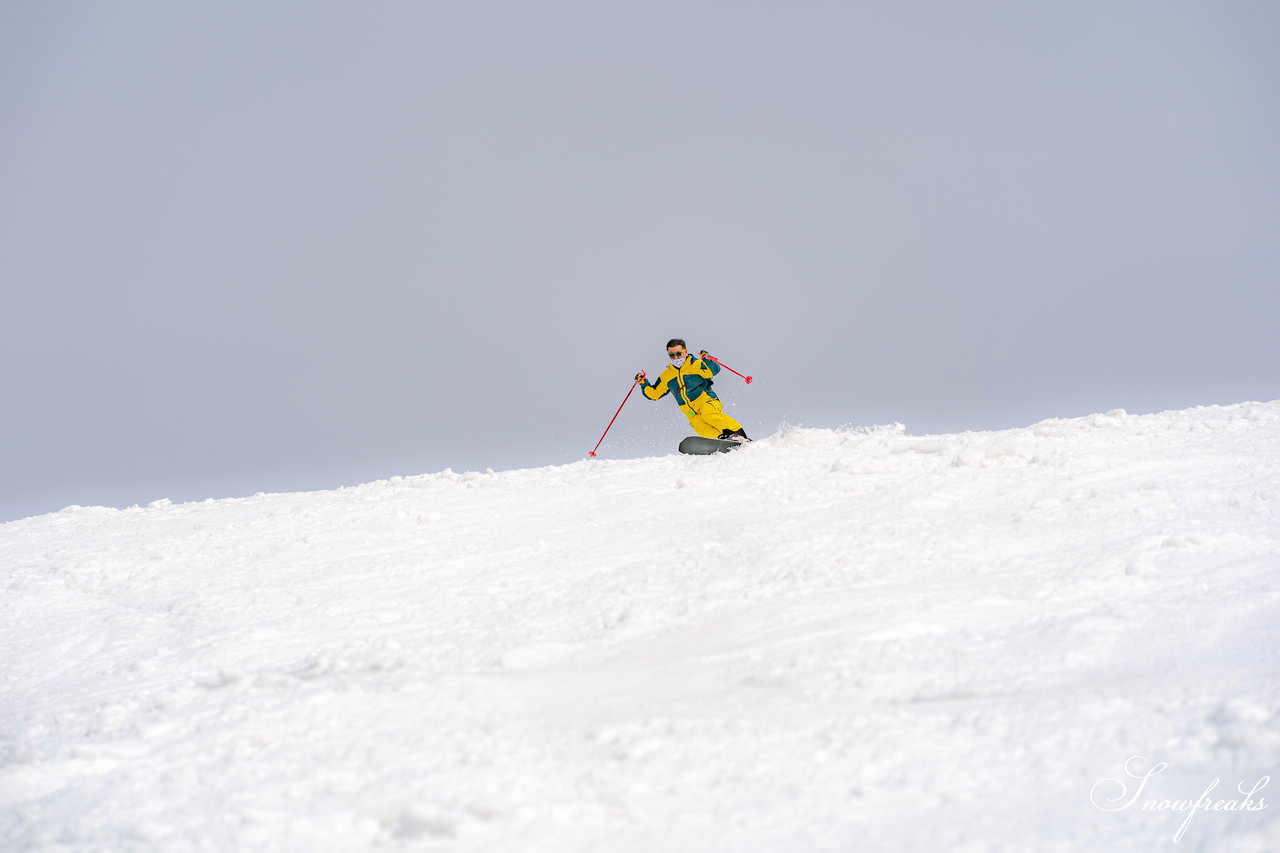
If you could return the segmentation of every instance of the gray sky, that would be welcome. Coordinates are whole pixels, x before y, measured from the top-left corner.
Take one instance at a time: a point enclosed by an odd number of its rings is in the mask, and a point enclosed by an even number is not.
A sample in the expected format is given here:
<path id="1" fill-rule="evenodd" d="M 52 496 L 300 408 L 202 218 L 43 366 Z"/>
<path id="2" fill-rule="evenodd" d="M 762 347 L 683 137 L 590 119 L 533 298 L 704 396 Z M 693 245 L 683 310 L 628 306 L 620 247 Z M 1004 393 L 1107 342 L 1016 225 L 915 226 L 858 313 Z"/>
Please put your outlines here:
<path id="1" fill-rule="evenodd" d="M 0 348 L 5 417 L 0 425 L 0 521 L 88 503 L 116 505 L 322 488 L 430 471 L 536 466 L 580 459 L 595 443 L 639 369 L 660 370 L 666 338 L 680 335 L 757 379 L 716 385 L 753 437 L 771 434 L 784 422 L 809 426 L 902 422 L 914 433 L 1000 428 L 1121 407 L 1135 412 L 1276 397 L 1280 351 L 1280 98 L 1280 5 L 1273 2 L 686 2 L 609 3 L 55 2 L 0 4 Z M 688 429 L 673 403 L 632 397 L 600 452 L 613 457 L 669 452 Z"/>

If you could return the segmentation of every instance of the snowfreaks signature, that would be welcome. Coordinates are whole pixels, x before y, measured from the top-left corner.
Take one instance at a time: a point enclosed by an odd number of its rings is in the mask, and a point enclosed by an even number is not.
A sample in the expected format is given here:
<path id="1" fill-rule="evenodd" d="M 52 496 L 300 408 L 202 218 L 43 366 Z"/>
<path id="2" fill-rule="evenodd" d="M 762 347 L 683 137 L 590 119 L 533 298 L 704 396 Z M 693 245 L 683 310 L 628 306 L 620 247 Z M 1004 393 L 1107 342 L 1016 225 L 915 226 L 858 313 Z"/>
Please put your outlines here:
<path id="1" fill-rule="evenodd" d="M 1269 807 L 1262 797 L 1253 798 L 1270 782 L 1270 776 L 1263 776 L 1249 787 L 1242 781 L 1235 786 L 1241 797 L 1230 799 L 1213 799 L 1210 795 L 1220 785 L 1221 779 L 1214 778 L 1196 800 L 1184 799 L 1146 799 L 1139 806 L 1139 810 L 1162 812 L 1187 812 L 1186 816 L 1173 837 L 1174 844 L 1180 842 L 1197 811 L 1213 812 L 1260 811 Z M 1125 761 L 1124 770 L 1127 776 L 1139 782 L 1130 796 L 1125 780 L 1116 778 L 1105 779 L 1096 783 L 1090 791 L 1090 801 L 1098 809 L 1111 812 L 1127 810 L 1138 801 L 1151 778 L 1165 770 L 1168 765 L 1164 762 L 1157 763 L 1144 773 L 1135 772 L 1135 767 L 1145 763 L 1143 756 L 1134 756 Z M 1118 790 L 1114 797 L 1107 794 Z"/>

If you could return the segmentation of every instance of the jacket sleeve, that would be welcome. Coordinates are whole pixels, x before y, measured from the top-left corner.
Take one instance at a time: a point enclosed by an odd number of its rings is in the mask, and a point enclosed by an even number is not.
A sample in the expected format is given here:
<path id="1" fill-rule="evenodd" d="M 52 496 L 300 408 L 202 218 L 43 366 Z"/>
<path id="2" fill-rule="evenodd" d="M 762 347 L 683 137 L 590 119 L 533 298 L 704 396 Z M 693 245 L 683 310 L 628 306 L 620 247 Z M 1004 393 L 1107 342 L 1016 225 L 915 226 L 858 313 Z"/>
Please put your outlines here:
<path id="1" fill-rule="evenodd" d="M 648 399 L 657 400 L 669 393 L 669 388 L 666 382 L 662 380 L 662 376 L 659 376 L 659 382 L 651 383 L 647 379 L 641 383 L 642 392 Z"/>
<path id="2" fill-rule="evenodd" d="M 717 362 L 705 360 L 698 360 L 698 372 L 709 379 L 720 373 L 721 367 Z"/>

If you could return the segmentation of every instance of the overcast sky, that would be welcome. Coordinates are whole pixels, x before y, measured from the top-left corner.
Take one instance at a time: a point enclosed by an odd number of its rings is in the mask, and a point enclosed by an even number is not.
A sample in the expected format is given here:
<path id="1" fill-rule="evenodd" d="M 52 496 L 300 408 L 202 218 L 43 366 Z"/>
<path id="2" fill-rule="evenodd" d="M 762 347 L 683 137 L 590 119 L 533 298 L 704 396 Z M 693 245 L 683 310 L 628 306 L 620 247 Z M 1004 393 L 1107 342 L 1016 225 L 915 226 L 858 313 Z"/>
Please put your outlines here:
<path id="1" fill-rule="evenodd" d="M 901 422 L 913 433 L 1003 428 L 1117 408 L 1137 412 L 1278 397 L 1280 290 L 1280 4 L 1273 2 L 678 2 L 62 2 L 0 3 L 0 354 L 4 363 L 0 521 L 81 504 L 116 505 L 337 487 L 395 475 L 563 464 L 590 451 L 639 370 L 659 371 L 667 338 L 680 335 L 757 380 L 721 379 L 716 388 L 755 438 L 790 424 L 825 427 Z M 600 451 L 613 458 L 671 452 L 688 428 L 673 403 L 634 396 Z"/>

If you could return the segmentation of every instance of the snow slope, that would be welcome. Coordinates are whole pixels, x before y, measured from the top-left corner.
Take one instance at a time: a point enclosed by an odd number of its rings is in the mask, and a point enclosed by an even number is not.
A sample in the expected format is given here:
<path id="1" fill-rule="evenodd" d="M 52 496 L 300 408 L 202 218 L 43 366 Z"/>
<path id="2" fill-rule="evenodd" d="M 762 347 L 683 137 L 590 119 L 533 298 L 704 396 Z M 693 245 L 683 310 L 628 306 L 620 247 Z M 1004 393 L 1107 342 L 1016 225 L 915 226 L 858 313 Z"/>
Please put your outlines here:
<path id="1" fill-rule="evenodd" d="M 1280 851 L 1280 827 L 1267 778 L 1280 768 L 1280 402 L 1130 416 L 1120 411 L 999 432 L 913 437 L 898 427 L 861 431 L 789 430 L 728 455 L 585 461 L 543 469 L 406 477 L 336 491 L 116 510 L 84 507 L 0 526 L 0 848 L 5 850 L 592 851 Z M 1207 806 L 1177 812 L 1219 780 Z"/>

